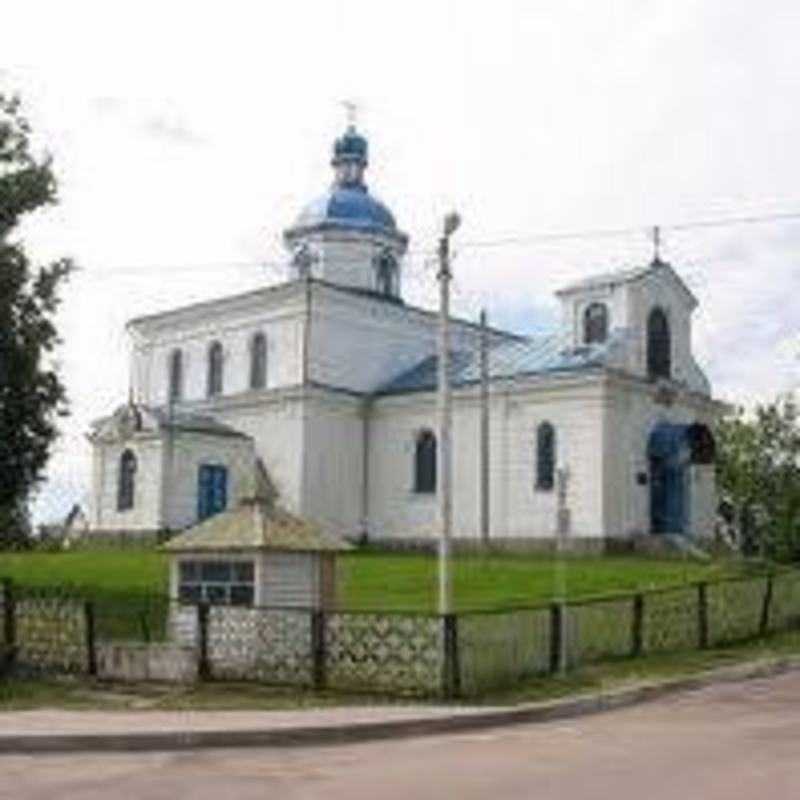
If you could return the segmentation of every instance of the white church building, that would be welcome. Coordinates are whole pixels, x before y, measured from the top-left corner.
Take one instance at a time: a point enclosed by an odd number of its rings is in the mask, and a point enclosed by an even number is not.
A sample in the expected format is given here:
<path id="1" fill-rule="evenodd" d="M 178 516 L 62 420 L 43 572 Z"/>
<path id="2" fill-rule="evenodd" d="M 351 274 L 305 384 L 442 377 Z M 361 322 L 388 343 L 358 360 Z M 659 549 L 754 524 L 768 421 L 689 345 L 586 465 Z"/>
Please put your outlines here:
<path id="1" fill-rule="evenodd" d="M 284 507 L 336 534 L 398 544 L 432 540 L 437 531 L 437 314 L 403 302 L 403 259 L 409 242 L 390 212 L 364 185 L 368 143 L 351 125 L 333 146 L 333 187 L 306 207 L 283 237 L 290 254 L 290 279 L 283 284 L 134 319 L 127 325 L 133 348 L 130 402 L 94 425 L 89 437 L 93 450 L 92 529 L 100 532 L 182 530 L 250 495 L 259 476 L 272 482 Z M 711 424 L 726 406 L 711 398 L 709 383 L 692 356 L 692 314 L 698 301 L 674 269 L 657 258 L 647 267 L 597 276 L 559 290 L 563 325 L 548 335 L 521 336 L 453 318 L 451 326 L 453 405 L 453 529 L 455 538 L 479 539 L 484 502 L 488 511 L 488 534 L 491 541 L 553 540 L 557 523 L 557 473 L 564 468 L 571 537 L 592 546 L 660 534 L 712 535 L 716 504 Z M 481 447 L 481 343 L 488 350 L 488 448 Z"/>

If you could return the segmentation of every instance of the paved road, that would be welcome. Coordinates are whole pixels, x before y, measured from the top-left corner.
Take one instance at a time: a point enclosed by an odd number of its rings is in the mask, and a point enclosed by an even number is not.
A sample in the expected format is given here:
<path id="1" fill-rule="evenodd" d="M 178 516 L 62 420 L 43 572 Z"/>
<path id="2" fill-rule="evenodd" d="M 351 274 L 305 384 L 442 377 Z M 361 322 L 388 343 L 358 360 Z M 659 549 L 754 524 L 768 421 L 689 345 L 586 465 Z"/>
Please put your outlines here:
<path id="1" fill-rule="evenodd" d="M 800 797 L 800 673 L 717 687 L 619 711 L 573 720 L 507 728 L 477 733 L 326 748 L 286 750 L 226 750 L 122 755 L 0 756 L 0 798 L 18 800 L 107 800 L 171 800 L 186 796 L 196 800 L 248 800 L 255 798 L 354 800 L 361 798 L 424 800 L 428 798 L 560 800 L 796 800 Z"/>

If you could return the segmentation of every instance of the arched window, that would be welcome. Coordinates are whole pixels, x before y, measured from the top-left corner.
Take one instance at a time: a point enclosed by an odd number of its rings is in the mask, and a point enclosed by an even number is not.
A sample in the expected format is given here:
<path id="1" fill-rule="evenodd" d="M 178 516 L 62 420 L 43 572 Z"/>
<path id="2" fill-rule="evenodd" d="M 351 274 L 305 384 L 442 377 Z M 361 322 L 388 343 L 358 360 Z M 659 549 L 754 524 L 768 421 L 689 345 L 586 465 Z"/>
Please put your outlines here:
<path id="1" fill-rule="evenodd" d="M 584 344 L 598 343 L 602 343 L 606 341 L 608 333 L 608 314 L 606 304 L 594 302 L 590 304 L 586 309 L 584 313 L 583 324 L 583 338 Z"/>
<path id="2" fill-rule="evenodd" d="M 182 352 L 179 348 L 170 353 L 169 364 L 169 398 L 170 402 L 181 401 L 183 394 L 183 361 Z"/>
<path id="3" fill-rule="evenodd" d="M 120 457 L 119 468 L 117 492 L 117 511 L 125 511 L 133 508 L 135 496 L 135 476 L 137 463 L 135 454 L 130 450 L 125 450 Z"/>
<path id="4" fill-rule="evenodd" d="M 261 331 L 252 337 L 250 351 L 250 389 L 264 389 L 266 386 L 267 370 L 267 343 L 265 335 Z"/>
<path id="5" fill-rule="evenodd" d="M 207 393 L 209 397 L 221 394 L 223 389 L 223 352 L 221 343 L 217 341 L 212 343 L 208 352 L 208 362 Z"/>
<path id="6" fill-rule="evenodd" d="M 429 430 L 424 430 L 417 436 L 415 451 L 415 475 L 414 488 L 416 493 L 432 493 L 436 492 L 437 474 L 437 443 L 435 434 Z"/>
<path id="7" fill-rule="evenodd" d="M 536 440 L 536 489 L 548 491 L 553 489 L 554 485 L 556 453 L 556 441 L 555 430 L 551 423 L 543 422 L 538 426 Z"/>
<path id="8" fill-rule="evenodd" d="M 397 263 L 396 259 L 390 250 L 384 249 L 377 257 L 375 262 L 376 278 L 376 287 L 378 292 L 386 296 L 395 296 L 397 292 L 396 287 Z"/>
<path id="9" fill-rule="evenodd" d="M 647 368 L 648 376 L 652 378 L 671 378 L 671 339 L 668 319 L 664 311 L 656 306 L 650 313 L 647 325 Z"/>

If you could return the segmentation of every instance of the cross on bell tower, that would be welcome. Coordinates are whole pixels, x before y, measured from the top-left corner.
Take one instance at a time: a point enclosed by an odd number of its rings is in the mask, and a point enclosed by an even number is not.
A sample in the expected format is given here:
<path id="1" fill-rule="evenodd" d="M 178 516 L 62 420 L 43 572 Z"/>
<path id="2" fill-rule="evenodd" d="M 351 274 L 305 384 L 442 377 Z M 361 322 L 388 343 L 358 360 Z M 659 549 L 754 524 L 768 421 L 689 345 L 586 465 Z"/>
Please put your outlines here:
<path id="1" fill-rule="evenodd" d="M 661 240 L 661 227 L 657 225 L 652 228 L 653 254 L 652 265 L 657 265 L 662 263 L 660 258 Z"/>

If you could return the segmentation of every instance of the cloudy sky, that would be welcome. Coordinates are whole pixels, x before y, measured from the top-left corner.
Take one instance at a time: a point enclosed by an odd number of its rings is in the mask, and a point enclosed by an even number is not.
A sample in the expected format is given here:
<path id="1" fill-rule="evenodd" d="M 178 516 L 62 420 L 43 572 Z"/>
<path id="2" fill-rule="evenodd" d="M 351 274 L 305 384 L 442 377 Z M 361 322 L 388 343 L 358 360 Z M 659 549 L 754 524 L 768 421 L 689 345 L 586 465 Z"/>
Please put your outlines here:
<path id="1" fill-rule="evenodd" d="M 73 406 L 37 512 L 52 517 L 88 484 L 88 421 L 107 413 L 127 395 L 127 351 L 123 327 L 129 317 L 278 281 L 284 276 L 280 234 L 306 202 L 330 183 L 330 142 L 344 127 L 343 99 L 358 101 L 360 126 L 371 142 L 370 185 L 412 237 L 406 296 L 429 305 L 435 296 L 430 254 L 443 213 L 457 207 L 465 220 L 456 245 L 456 308 L 472 316 L 485 304 L 494 322 L 525 331 L 548 326 L 556 318 L 552 290 L 578 276 L 647 262 L 652 255 L 648 228 L 663 225 L 665 254 L 701 300 L 694 326 L 695 351 L 719 396 L 741 403 L 767 398 L 799 384 L 800 316 L 800 220 L 694 228 L 679 227 L 696 221 L 800 213 L 800 56 L 800 6 L 784 0 L 757 3 L 734 0 L 475 2 L 211 2 L 27 2 L 14 5 L 0 58 L 0 88 L 21 93 L 41 146 L 53 152 L 61 186 L 60 208 L 29 222 L 24 234 L 41 259 L 68 254 L 81 266 L 66 294 L 61 320 L 65 343 L 60 355 Z M 627 234 L 547 239 L 548 234 L 627 230 Z"/>

